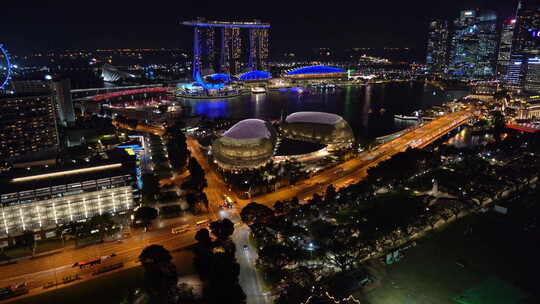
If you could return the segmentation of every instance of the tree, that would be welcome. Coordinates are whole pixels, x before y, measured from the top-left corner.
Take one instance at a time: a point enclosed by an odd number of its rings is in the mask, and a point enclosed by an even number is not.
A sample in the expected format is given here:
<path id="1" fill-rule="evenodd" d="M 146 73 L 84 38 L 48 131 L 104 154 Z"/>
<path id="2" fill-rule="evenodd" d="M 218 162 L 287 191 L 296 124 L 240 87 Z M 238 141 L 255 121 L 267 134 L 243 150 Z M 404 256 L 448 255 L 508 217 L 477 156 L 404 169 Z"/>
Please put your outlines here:
<path id="1" fill-rule="evenodd" d="M 194 248 L 194 265 L 203 283 L 203 292 L 205 303 L 211 304 L 218 303 L 245 303 L 246 296 L 239 284 L 238 279 L 240 271 L 240 267 L 235 258 L 234 251 L 234 244 L 229 239 L 235 226 L 228 220 L 211 223 L 212 233 L 218 237 L 217 241 L 213 242 L 210 238 L 208 230 L 202 229 L 197 232 L 195 237 L 198 242 Z M 232 248 L 232 250 L 227 250 L 228 248 Z M 230 247 L 226 244 L 232 245 Z"/>
<path id="2" fill-rule="evenodd" d="M 362 252 L 357 246 L 357 240 L 354 238 L 344 240 L 336 240 L 329 245 L 326 249 L 326 253 L 324 256 L 324 260 L 328 263 L 340 269 L 340 271 L 346 271 L 351 269 L 358 261 L 362 257 Z"/>
<path id="3" fill-rule="evenodd" d="M 229 219 L 225 218 L 224 220 L 212 222 L 210 225 L 210 228 L 213 235 L 219 240 L 223 241 L 228 240 L 233 233 L 234 231 L 234 225 Z"/>
<path id="4" fill-rule="evenodd" d="M 273 210 L 268 207 L 264 205 L 259 204 L 255 202 L 252 202 L 245 206 L 242 210 L 240 214 L 242 221 L 248 225 L 251 225 L 255 223 L 260 223 L 262 224 L 270 222 L 274 216 Z"/>
<path id="5" fill-rule="evenodd" d="M 204 282 L 208 277 L 211 271 L 212 245 L 212 240 L 210 237 L 210 232 L 206 229 L 201 229 L 196 233 L 195 238 L 198 242 L 193 249 L 194 253 L 194 257 L 193 261 L 194 267 L 201 278 Z"/>
<path id="6" fill-rule="evenodd" d="M 208 212 L 209 210 L 209 202 L 207 196 L 203 191 L 200 196 L 200 199 L 203 204 L 207 210 Z"/>
<path id="7" fill-rule="evenodd" d="M 274 203 L 274 206 L 273 206 L 276 213 L 281 214 L 285 213 L 285 204 L 283 202 L 279 201 L 278 201 Z"/>
<path id="8" fill-rule="evenodd" d="M 296 196 L 294 197 L 290 200 L 290 204 L 292 208 L 298 208 L 300 205 L 299 199 Z"/>
<path id="9" fill-rule="evenodd" d="M 196 210 L 196 206 L 198 202 L 197 196 L 193 193 L 189 193 L 185 195 L 186 201 L 189 206 L 190 210 Z"/>
<path id="10" fill-rule="evenodd" d="M 188 168 L 190 172 L 190 179 L 192 182 L 194 186 L 198 191 L 202 191 L 207 185 L 204 171 L 200 165 L 194 157 L 191 157 L 189 160 Z"/>
<path id="11" fill-rule="evenodd" d="M 154 220 L 157 218 L 158 214 L 157 210 L 154 208 L 144 206 L 137 209 L 134 216 L 136 222 L 139 221 L 144 225 L 146 231 L 152 222 Z"/>
<path id="12" fill-rule="evenodd" d="M 259 262 L 272 268 L 281 269 L 289 264 L 293 261 L 294 251 L 291 247 L 279 244 L 274 244 L 267 246 L 263 247 L 259 252 Z"/>
<path id="13" fill-rule="evenodd" d="M 182 171 L 184 169 L 189 153 L 187 147 L 185 134 L 181 130 L 181 125 L 177 123 L 166 129 L 165 136 L 167 139 L 167 147 L 169 154 L 169 159 L 173 168 L 178 171 Z"/>
<path id="14" fill-rule="evenodd" d="M 115 224 L 113 220 L 112 215 L 109 213 L 104 213 L 100 215 L 99 214 L 95 215 L 88 220 L 87 222 L 88 228 L 90 231 L 95 229 L 99 230 L 100 238 L 102 242 L 106 235 L 112 235 L 114 232 L 113 228 Z"/>
<path id="15" fill-rule="evenodd" d="M 327 188 L 325 193 L 325 197 L 324 200 L 327 204 L 332 202 L 335 201 L 337 193 L 336 194 L 336 190 L 333 184 L 330 184 Z"/>
<path id="16" fill-rule="evenodd" d="M 142 264 L 145 271 L 144 278 L 144 284 L 146 289 L 150 296 L 151 303 L 176 303 L 178 297 L 177 282 L 177 271 L 175 266 L 172 262 L 172 257 L 168 250 L 166 250 L 162 245 L 151 245 L 143 249 L 143 250 L 139 256 L 139 260 Z"/>
<path id="17" fill-rule="evenodd" d="M 32 250 L 32 255 L 36 254 L 35 253 L 36 245 L 35 237 L 35 233 L 31 231 L 25 230 L 20 238 L 21 241 L 23 246 L 28 248 L 28 249 Z"/>
<path id="18" fill-rule="evenodd" d="M 155 175 L 151 173 L 144 173 L 141 178 L 143 183 L 142 194 L 142 200 L 144 204 L 147 204 L 152 203 L 155 201 L 156 197 L 159 193 L 160 189 L 158 178 Z"/>

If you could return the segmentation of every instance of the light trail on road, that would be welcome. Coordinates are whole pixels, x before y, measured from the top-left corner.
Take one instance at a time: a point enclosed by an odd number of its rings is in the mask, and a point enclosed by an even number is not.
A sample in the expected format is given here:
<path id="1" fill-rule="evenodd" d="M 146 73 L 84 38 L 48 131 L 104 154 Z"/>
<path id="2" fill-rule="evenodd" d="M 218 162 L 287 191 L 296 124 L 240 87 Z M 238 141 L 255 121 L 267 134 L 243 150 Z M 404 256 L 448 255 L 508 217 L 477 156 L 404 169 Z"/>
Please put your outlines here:
<path id="1" fill-rule="evenodd" d="M 209 203 L 209 219 L 214 220 L 222 219 L 220 205 L 226 195 L 238 202 L 232 210 L 227 210 L 226 216 L 235 221 L 240 221 L 238 213 L 244 206 L 253 201 L 272 207 L 275 201 L 287 200 L 297 196 L 302 202 L 317 193 L 325 192 L 327 186 L 332 184 L 339 188 L 347 184 L 359 182 L 367 176 L 367 170 L 372 167 L 396 154 L 404 151 L 411 146 L 415 148 L 423 148 L 447 133 L 468 121 L 472 116 L 472 109 L 468 109 L 436 119 L 389 142 L 382 144 L 372 151 L 327 170 L 321 172 L 309 179 L 310 183 L 300 183 L 282 188 L 274 192 L 258 196 L 250 200 L 240 199 L 231 191 L 227 185 L 208 163 L 196 140 L 191 137 L 187 137 L 187 144 L 192 156 L 196 158 L 205 172 L 208 186 L 205 190 Z M 123 242 L 109 242 L 78 249 L 66 249 L 62 252 L 50 256 L 26 260 L 13 264 L 0 266 L 0 287 L 21 283 L 21 281 L 34 281 L 32 288 L 41 287 L 48 282 L 59 281 L 62 277 L 77 273 L 87 277 L 98 267 L 83 271 L 70 267 L 77 262 L 91 260 L 101 256 L 109 255 L 115 252 L 117 256 L 106 261 L 99 267 L 121 262 L 134 267 L 141 249 L 151 244 L 161 244 L 169 250 L 175 250 L 186 247 L 195 243 L 194 234 L 200 228 L 193 224 L 201 217 L 193 217 L 192 222 L 192 231 L 178 235 L 171 235 L 171 226 L 131 237 Z M 342 169 L 338 174 L 335 169 Z"/>

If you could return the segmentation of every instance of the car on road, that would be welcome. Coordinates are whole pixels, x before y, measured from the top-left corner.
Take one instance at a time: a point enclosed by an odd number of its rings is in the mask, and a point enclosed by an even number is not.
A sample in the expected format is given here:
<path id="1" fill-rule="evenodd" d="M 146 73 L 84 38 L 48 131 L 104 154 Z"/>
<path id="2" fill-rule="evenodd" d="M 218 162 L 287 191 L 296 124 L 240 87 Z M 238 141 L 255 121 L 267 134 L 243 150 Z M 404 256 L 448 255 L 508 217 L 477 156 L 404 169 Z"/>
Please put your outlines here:
<path id="1" fill-rule="evenodd" d="M 71 267 L 77 267 L 77 266 L 81 269 L 85 267 L 91 267 L 98 264 L 101 264 L 101 258 L 97 258 L 97 259 L 86 261 L 81 262 L 77 262 Z"/>
<path id="2" fill-rule="evenodd" d="M 101 257 L 101 261 L 107 260 L 107 259 L 115 257 L 116 255 L 115 253 L 111 253 L 113 254 L 103 256 Z"/>
<path id="3" fill-rule="evenodd" d="M 224 196 L 224 200 L 220 205 L 220 207 L 225 208 L 233 208 L 233 205 L 237 203 L 236 202 L 232 200 L 229 196 L 225 195 Z"/>
<path id="4" fill-rule="evenodd" d="M 249 248 L 247 244 L 243 246 L 243 248 L 246 252 Z"/>
<path id="5" fill-rule="evenodd" d="M 177 227 L 173 227 L 171 231 L 172 234 L 177 234 L 187 232 L 191 226 L 188 224 Z"/>
<path id="6" fill-rule="evenodd" d="M 196 223 L 197 226 L 208 226 L 210 224 L 210 220 L 209 219 L 206 219 L 198 221 Z"/>

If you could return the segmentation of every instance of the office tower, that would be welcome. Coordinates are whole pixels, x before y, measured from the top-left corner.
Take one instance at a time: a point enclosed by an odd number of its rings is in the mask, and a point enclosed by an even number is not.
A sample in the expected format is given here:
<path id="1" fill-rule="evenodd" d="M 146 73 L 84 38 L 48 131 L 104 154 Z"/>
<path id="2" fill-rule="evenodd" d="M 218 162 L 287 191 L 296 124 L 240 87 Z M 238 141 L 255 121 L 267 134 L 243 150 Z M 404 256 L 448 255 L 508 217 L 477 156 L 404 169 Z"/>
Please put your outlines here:
<path id="1" fill-rule="evenodd" d="M 512 48 L 512 44 L 516 19 L 509 19 L 504 22 L 502 28 L 499 46 L 499 51 L 497 63 L 497 75 L 500 80 L 506 76 L 508 66 L 510 62 L 511 52 Z"/>
<path id="2" fill-rule="evenodd" d="M 495 68 L 497 41 L 497 36 L 496 27 L 497 17 L 495 13 L 490 11 L 485 11 L 481 12 L 472 10 L 469 10 L 460 12 L 460 17 L 454 21 L 453 35 L 451 41 L 451 48 L 449 66 L 449 73 L 454 77 L 462 79 L 475 79 L 490 78 L 494 76 L 495 72 Z"/>
<path id="3" fill-rule="evenodd" d="M 58 118 L 58 122 L 64 126 L 72 125 L 75 121 L 74 109 L 71 92 L 71 83 L 69 79 L 62 79 L 60 80 L 54 80 L 51 85 L 55 93 L 55 99 L 57 108 Z"/>
<path id="4" fill-rule="evenodd" d="M 523 80 L 524 72 L 526 65 L 526 58 L 522 54 L 516 53 L 512 53 L 510 59 L 507 69 L 505 81 L 511 88 L 517 89 L 521 88 Z"/>
<path id="5" fill-rule="evenodd" d="M 10 161 L 25 160 L 43 157 L 49 157 L 56 153 L 59 145 L 56 121 L 56 108 L 53 93 L 48 94 L 26 95 L 9 95 L 4 97 L 0 97 L 0 160 L 5 161 Z"/>
<path id="6" fill-rule="evenodd" d="M 527 59 L 525 76 L 524 77 L 523 86 L 524 90 L 537 93 L 540 92 L 540 59 L 537 52 L 537 56 L 532 56 Z"/>
<path id="7" fill-rule="evenodd" d="M 435 20 L 430 23 L 428 37 L 427 53 L 426 62 L 428 69 L 431 73 L 444 73 L 447 67 L 448 53 L 448 41 L 449 35 L 447 22 L 443 20 Z"/>
<path id="8" fill-rule="evenodd" d="M 539 34 L 540 28 L 540 4 L 533 4 L 531 0 L 527 2 L 520 2 L 517 12 L 515 28 L 513 37 L 512 50 L 513 53 L 517 53 L 533 51 L 539 48 L 540 44 Z"/>
<path id="9" fill-rule="evenodd" d="M 511 52 L 511 62 L 509 66 L 506 78 L 507 85 L 514 89 L 523 89 L 527 91 L 540 92 L 540 73 L 539 69 L 540 37 L 540 5 L 531 1 L 523 1 L 519 3 L 517 13 Z"/>

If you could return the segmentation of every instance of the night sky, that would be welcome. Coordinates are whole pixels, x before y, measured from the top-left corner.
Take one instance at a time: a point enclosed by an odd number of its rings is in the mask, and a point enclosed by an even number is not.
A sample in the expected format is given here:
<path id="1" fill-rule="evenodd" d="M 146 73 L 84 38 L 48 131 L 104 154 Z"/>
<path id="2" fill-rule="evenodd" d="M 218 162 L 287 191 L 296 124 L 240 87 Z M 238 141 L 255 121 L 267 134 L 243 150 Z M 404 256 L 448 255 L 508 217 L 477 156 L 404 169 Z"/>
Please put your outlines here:
<path id="1" fill-rule="evenodd" d="M 136 1 L 125 1 L 111 0 L 107 2 L 97 1 L 72 1 L 65 5 L 58 1 L 41 1 L 36 5 L 31 5 L 26 1 L 8 1 L 2 7 L 0 42 L 8 45 L 12 52 L 89 48 L 148 47 L 190 47 L 192 36 L 189 28 L 179 25 L 180 21 L 202 16 L 208 19 L 233 20 L 247 20 L 255 18 L 272 23 L 271 36 L 271 53 L 275 55 L 287 51 L 297 51 L 318 47 L 342 48 L 359 47 L 410 47 L 424 52 L 428 20 L 434 17 L 454 19 L 461 9 L 480 8 L 494 9 L 503 17 L 509 16 L 514 12 L 517 0 L 445 0 L 372 1 L 360 0 L 349 1 L 327 0 L 300 1 L 294 0 L 284 1 L 260 0 L 248 2 L 244 1 L 146 1 L 144 5 Z"/>

